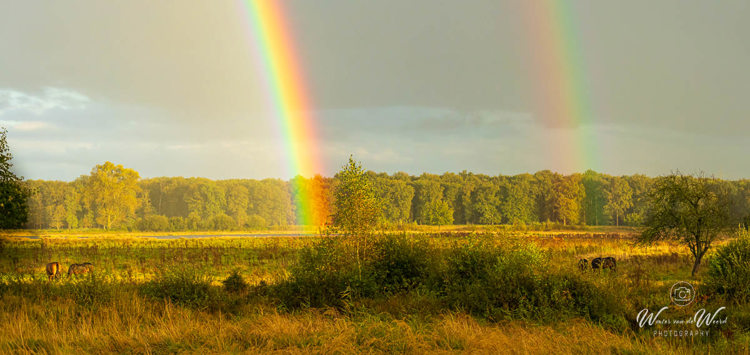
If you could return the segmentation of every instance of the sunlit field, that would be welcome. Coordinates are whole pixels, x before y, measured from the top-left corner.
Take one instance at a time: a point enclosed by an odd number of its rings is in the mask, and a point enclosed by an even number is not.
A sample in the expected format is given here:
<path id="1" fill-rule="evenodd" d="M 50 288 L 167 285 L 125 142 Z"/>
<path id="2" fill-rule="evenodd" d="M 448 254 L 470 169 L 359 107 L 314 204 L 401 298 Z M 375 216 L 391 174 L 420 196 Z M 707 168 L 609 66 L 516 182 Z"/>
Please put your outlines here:
<path id="1" fill-rule="evenodd" d="M 42 353 L 101 352 L 143 353 L 273 351 L 293 353 L 409 352 L 550 353 L 613 352 L 626 353 L 749 352 L 750 308 L 701 292 L 706 266 L 701 269 L 695 282 L 690 277 L 692 258 L 685 246 L 666 242 L 644 245 L 635 244 L 634 231 L 623 229 L 600 229 L 565 231 L 516 231 L 486 228 L 475 231 L 445 228 L 418 232 L 388 232 L 366 238 L 372 255 L 361 255 L 362 264 L 357 266 L 350 251 L 351 239 L 340 237 L 241 237 L 158 239 L 113 234 L 63 235 L 40 232 L 30 235 L 48 235 L 36 240 L 17 235 L 5 236 L 0 253 L 0 352 Z M 728 322 L 704 337 L 655 337 L 649 329 L 640 329 L 635 319 L 641 308 L 657 309 L 670 303 L 668 291 L 672 283 L 690 279 L 700 295 L 689 310 L 670 309 L 671 314 L 692 315 L 698 308 L 714 309 L 726 305 Z M 464 290 L 455 275 L 479 276 L 484 260 L 502 259 L 497 269 L 500 278 L 490 280 L 497 295 L 472 293 L 470 283 Z M 88 262 L 94 265 L 93 273 L 48 280 L 44 265 L 57 260 L 66 272 L 70 264 Z M 617 259 L 617 270 L 578 270 L 578 259 L 611 256 Z M 461 257 L 469 257 L 471 271 L 461 268 Z M 322 255 L 341 255 L 342 260 L 315 259 Z M 392 256 L 378 256 L 377 251 L 390 251 Z M 525 295 L 512 290 L 536 290 Z M 423 270 L 420 274 L 407 274 L 414 269 Z M 316 284 L 326 292 L 316 294 Z"/>

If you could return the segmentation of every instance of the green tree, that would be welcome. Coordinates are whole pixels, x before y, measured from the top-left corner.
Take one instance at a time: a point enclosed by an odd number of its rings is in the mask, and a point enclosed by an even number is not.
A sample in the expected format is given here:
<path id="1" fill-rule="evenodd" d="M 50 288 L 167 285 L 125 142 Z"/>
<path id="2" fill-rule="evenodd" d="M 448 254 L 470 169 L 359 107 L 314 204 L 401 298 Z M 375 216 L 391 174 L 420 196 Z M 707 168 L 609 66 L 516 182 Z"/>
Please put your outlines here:
<path id="1" fill-rule="evenodd" d="M 534 219 L 534 194 L 532 188 L 532 183 L 533 177 L 528 174 L 521 174 L 510 179 L 506 186 L 506 192 L 504 201 L 500 205 L 503 216 L 508 223 L 517 224 L 521 222 L 526 223 L 531 223 Z"/>
<path id="2" fill-rule="evenodd" d="M 247 211 L 249 203 L 249 190 L 244 186 L 237 182 L 233 182 L 226 190 L 227 190 L 226 202 L 228 215 L 234 219 L 237 226 L 241 228 L 246 225 L 247 219 Z"/>
<path id="3" fill-rule="evenodd" d="M 615 221 L 615 225 L 619 227 L 620 219 L 624 214 L 632 205 L 632 198 L 633 192 L 629 184 L 622 177 L 613 177 L 605 190 L 606 201 L 607 201 L 604 207 L 607 214 Z"/>
<path id="4" fill-rule="evenodd" d="M 0 131 L 0 229 L 13 229 L 22 228 L 28 219 L 28 210 L 27 201 L 30 194 L 23 182 L 23 178 L 16 175 L 12 170 L 13 165 L 11 161 L 12 157 L 9 146 L 7 143 L 7 130 L 3 127 Z"/>
<path id="5" fill-rule="evenodd" d="M 373 175 L 374 187 L 378 199 L 382 204 L 382 214 L 385 220 L 390 223 L 403 223 L 409 221 L 412 202 L 414 195 L 414 188 L 407 183 L 406 181 L 389 177 L 385 174 Z"/>
<path id="6" fill-rule="evenodd" d="M 602 225 L 607 223 L 606 217 L 604 213 L 604 207 L 606 203 L 605 186 L 606 183 L 605 176 L 592 170 L 587 170 L 582 177 L 582 182 L 585 192 L 585 196 L 582 203 L 584 222 L 588 225 Z"/>
<path id="7" fill-rule="evenodd" d="M 492 181 L 483 181 L 471 192 L 471 207 L 470 219 L 473 223 L 489 225 L 498 224 L 502 223 L 500 209 L 499 187 L 495 185 Z"/>
<path id="8" fill-rule="evenodd" d="M 453 209 L 444 199 L 437 199 L 428 202 L 424 207 L 422 211 L 423 214 L 421 218 L 424 222 L 424 224 L 441 226 L 442 225 L 453 224 Z"/>
<path id="9" fill-rule="evenodd" d="M 117 226 L 129 218 L 133 218 L 139 201 L 138 196 L 140 189 L 138 185 L 139 174 L 134 170 L 125 168 L 121 165 L 116 165 L 110 162 L 106 162 L 101 165 L 97 165 L 92 171 L 87 186 L 92 208 L 97 223 L 107 229 Z"/>
<path id="10" fill-rule="evenodd" d="M 577 223 L 581 214 L 581 202 L 585 195 L 585 191 L 581 182 L 581 174 L 574 174 L 569 176 L 556 175 L 553 181 L 552 192 L 550 202 L 551 213 L 554 220 L 561 222 L 565 225 Z"/>
<path id="11" fill-rule="evenodd" d="M 657 179 L 650 194 L 650 202 L 649 211 L 645 222 L 646 228 L 638 238 L 643 243 L 649 243 L 664 239 L 675 239 L 687 245 L 695 258 L 691 275 L 695 276 L 704 255 L 711 247 L 713 242 L 721 232 L 728 230 L 733 225 L 729 219 L 727 195 L 717 179 L 698 176 L 683 175 L 678 173 Z"/>
<path id="12" fill-rule="evenodd" d="M 333 221 L 335 226 L 341 228 L 344 233 L 348 235 L 367 235 L 380 219 L 381 210 L 370 180 L 362 168 L 360 163 L 356 162 L 350 155 L 349 161 L 336 176 L 338 183 L 335 189 L 335 212 Z"/>

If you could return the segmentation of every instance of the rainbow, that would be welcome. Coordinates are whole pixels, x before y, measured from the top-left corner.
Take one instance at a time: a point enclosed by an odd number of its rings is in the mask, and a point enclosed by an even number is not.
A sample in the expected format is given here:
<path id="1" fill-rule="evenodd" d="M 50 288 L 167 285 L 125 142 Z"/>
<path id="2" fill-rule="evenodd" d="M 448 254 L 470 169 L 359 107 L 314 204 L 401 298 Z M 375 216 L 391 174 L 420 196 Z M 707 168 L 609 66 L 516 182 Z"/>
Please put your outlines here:
<path id="1" fill-rule="evenodd" d="M 593 117 L 590 99 L 591 95 L 586 74 L 583 52 L 580 44 L 581 38 L 576 26 L 572 4 L 559 0 L 542 0 L 538 1 L 523 1 L 525 17 L 531 37 L 532 69 L 536 85 L 536 106 L 542 119 L 549 126 L 560 128 L 559 141 L 552 143 L 550 159 L 561 163 L 563 169 L 575 172 L 599 168 L 598 146 L 595 135 L 592 129 Z"/>
<path id="2" fill-rule="evenodd" d="M 250 0 L 241 0 L 242 10 L 247 16 L 247 27 L 263 65 L 260 71 L 264 75 L 275 116 L 279 125 L 280 134 L 285 146 L 288 176 L 312 177 L 325 171 L 318 150 L 318 142 L 315 127 L 315 121 L 310 104 L 311 98 L 306 86 L 298 55 L 295 51 L 293 37 L 285 17 L 282 1 Z M 298 224 L 309 225 L 321 222 L 314 220 L 313 202 L 308 189 L 301 186 L 295 186 Z M 293 185 L 305 179 L 292 179 Z"/>

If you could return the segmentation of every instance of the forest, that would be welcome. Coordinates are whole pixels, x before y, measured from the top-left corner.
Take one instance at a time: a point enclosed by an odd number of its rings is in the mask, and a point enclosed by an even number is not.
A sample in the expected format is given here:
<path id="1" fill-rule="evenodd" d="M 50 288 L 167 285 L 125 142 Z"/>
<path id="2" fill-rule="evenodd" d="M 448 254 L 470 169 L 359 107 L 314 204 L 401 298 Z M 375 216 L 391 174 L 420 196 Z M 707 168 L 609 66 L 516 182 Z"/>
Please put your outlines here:
<path id="1" fill-rule="evenodd" d="M 141 179 L 137 171 L 107 162 L 93 168 L 89 175 L 84 175 L 71 182 L 32 180 L 24 182 L 30 190 L 28 228 L 51 229 L 92 228 L 151 231 L 270 229 L 303 224 L 297 209 L 299 196 L 308 196 L 313 206 L 312 224 L 318 226 L 329 224 L 334 213 L 333 192 L 340 176 L 306 178 L 298 176 L 289 181 L 274 179 L 255 180 L 249 179 L 212 180 L 204 178 L 164 177 Z M 415 225 L 491 225 L 508 224 L 518 226 L 560 225 L 564 226 L 589 225 L 641 226 L 647 213 L 649 191 L 656 178 L 642 175 L 613 176 L 593 171 L 566 175 L 545 170 L 530 174 L 488 176 L 469 172 L 413 175 L 402 172 L 391 174 L 366 172 L 380 205 L 380 226 Z M 718 180 L 734 224 L 750 225 L 750 180 Z"/>

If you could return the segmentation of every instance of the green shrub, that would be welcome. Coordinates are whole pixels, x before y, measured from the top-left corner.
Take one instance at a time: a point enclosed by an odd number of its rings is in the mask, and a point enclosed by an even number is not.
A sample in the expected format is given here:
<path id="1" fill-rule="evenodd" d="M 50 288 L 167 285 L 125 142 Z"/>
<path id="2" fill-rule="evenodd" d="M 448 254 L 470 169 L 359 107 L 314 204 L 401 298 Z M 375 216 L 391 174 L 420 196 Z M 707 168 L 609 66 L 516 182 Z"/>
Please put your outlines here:
<path id="1" fill-rule="evenodd" d="M 743 231 L 739 231 L 739 237 L 726 245 L 718 249 L 709 264 L 708 273 L 706 284 L 708 290 L 724 296 L 729 300 L 738 303 L 747 303 L 750 299 L 750 233 Z"/>
<path id="2" fill-rule="evenodd" d="M 136 226 L 138 230 L 143 231 L 168 231 L 170 228 L 170 224 L 169 220 L 166 216 L 158 215 L 149 215 L 138 220 Z"/>
<path id="3" fill-rule="evenodd" d="M 153 280 L 142 285 L 142 292 L 147 296 L 158 299 L 165 299 L 180 305 L 201 309 L 206 309 L 215 304 L 217 295 L 212 288 L 208 277 L 200 274 L 194 269 L 190 268 L 185 268 L 177 270 L 168 271 L 159 275 Z"/>
<path id="4" fill-rule="evenodd" d="M 225 214 L 221 213 L 222 214 L 215 215 L 210 218 L 209 223 L 210 227 L 215 230 L 231 230 L 237 228 L 237 222 L 231 217 Z"/>
<path id="5" fill-rule="evenodd" d="M 224 288 L 227 292 L 234 293 L 243 291 L 247 288 L 247 284 L 241 275 L 240 275 L 238 270 L 234 270 L 227 279 L 222 281 Z"/>
<path id="6" fill-rule="evenodd" d="M 116 285 L 99 277 L 95 274 L 89 274 L 82 279 L 75 282 L 66 284 L 64 287 L 66 293 L 70 294 L 76 303 L 77 304 L 86 307 L 95 307 L 109 302 L 112 298 Z"/>
<path id="7" fill-rule="evenodd" d="M 323 239 L 315 244 L 300 251 L 298 262 L 291 267 L 289 279 L 279 284 L 276 288 L 276 293 L 286 307 L 310 306 L 314 307 L 327 306 L 342 306 L 345 296 L 349 298 L 361 295 L 367 287 L 363 287 L 368 277 L 362 277 L 360 270 L 361 265 L 357 265 L 355 258 L 351 257 L 351 248 L 344 238 L 329 237 Z"/>
<path id="8" fill-rule="evenodd" d="M 406 291 L 419 287 L 429 278 L 429 266 L 431 262 L 430 258 L 434 251 L 430 249 L 428 245 L 424 239 L 414 240 L 404 236 L 388 235 L 378 239 L 374 244 L 374 258 L 368 266 L 374 278 L 380 292 L 391 293 Z"/>
<path id="9" fill-rule="evenodd" d="M 491 240 L 475 239 L 462 246 L 454 246 L 447 259 L 443 287 L 443 291 L 449 304 L 455 308 L 493 320 L 497 320 L 511 316 L 530 317 L 534 309 L 549 301 L 542 289 L 542 281 L 540 276 L 546 269 L 546 262 L 541 251 L 533 245 L 525 244 L 502 246 L 492 245 Z"/>

